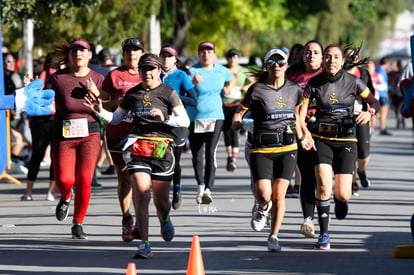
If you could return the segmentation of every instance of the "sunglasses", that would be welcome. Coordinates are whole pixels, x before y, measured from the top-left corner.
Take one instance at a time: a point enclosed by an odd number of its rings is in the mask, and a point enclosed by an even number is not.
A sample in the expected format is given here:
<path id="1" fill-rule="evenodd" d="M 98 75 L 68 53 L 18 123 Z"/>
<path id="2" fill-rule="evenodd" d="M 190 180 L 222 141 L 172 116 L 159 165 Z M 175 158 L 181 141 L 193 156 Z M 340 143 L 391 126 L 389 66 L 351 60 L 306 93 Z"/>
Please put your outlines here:
<path id="1" fill-rule="evenodd" d="M 282 67 L 287 64 L 287 61 L 283 59 L 278 59 L 280 60 L 270 60 L 266 61 L 266 66 L 268 66 L 272 68 L 276 67 L 276 63 L 279 67 Z"/>

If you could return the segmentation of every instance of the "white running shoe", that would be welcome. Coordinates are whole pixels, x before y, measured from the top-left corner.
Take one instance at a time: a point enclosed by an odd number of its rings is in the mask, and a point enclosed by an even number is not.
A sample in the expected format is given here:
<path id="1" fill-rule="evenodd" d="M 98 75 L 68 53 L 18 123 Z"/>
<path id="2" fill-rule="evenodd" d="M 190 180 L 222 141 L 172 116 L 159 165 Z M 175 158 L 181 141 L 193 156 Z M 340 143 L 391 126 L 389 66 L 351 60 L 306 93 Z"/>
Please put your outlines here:
<path id="1" fill-rule="evenodd" d="M 196 200 L 198 204 L 201 204 L 202 202 L 202 198 L 205 190 L 205 186 L 203 183 L 202 185 L 198 185 L 198 188 Z"/>
<path id="2" fill-rule="evenodd" d="M 211 195 L 211 192 L 209 188 L 206 188 L 202 196 L 202 204 L 208 204 L 212 203 L 213 199 Z"/>
<path id="3" fill-rule="evenodd" d="M 271 252 L 281 252 L 281 247 L 276 236 L 272 235 L 270 235 L 268 239 L 268 251 Z"/>
<path id="4" fill-rule="evenodd" d="M 302 224 L 300 228 L 302 236 L 303 234 L 305 238 L 315 238 L 315 228 L 311 217 L 307 217 Z"/>
<path id="5" fill-rule="evenodd" d="M 267 207 L 264 211 L 260 205 L 252 216 L 251 221 L 251 226 L 254 231 L 259 231 L 263 230 L 264 226 L 265 226 L 267 217 L 272 207 L 272 201 L 270 201 L 267 203 Z"/>

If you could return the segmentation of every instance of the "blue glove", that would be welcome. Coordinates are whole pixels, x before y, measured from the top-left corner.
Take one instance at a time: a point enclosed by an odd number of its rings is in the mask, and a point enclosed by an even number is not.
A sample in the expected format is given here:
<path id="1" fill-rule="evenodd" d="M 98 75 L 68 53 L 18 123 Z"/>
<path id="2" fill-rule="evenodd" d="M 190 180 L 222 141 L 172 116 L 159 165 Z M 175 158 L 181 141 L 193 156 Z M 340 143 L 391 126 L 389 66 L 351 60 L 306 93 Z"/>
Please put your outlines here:
<path id="1" fill-rule="evenodd" d="M 15 100 L 16 112 L 24 112 L 30 116 L 36 116 L 49 115 L 55 113 L 54 102 L 54 98 L 55 92 L 50 89 L 40 90 L 44 85 L 42 79 L 36 79 L 23 88 L 16 90 L 16 98 Z"/>

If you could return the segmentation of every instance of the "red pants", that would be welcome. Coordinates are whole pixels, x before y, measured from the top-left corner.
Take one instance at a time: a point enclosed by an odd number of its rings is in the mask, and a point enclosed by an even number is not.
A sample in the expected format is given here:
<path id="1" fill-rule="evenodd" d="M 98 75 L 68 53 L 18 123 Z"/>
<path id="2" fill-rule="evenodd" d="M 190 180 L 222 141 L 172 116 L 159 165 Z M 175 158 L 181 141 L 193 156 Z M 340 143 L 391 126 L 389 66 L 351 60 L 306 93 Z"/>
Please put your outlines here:
<path id="1" fill-rule="evenodd" d="M 91 183 L 97 161 L 100 151 L 100 137 L 99 133 L 92 133 L 87 137 L 62 140 L 53 140 L 52 154 L 54 163 L 54 168 L 56 187 L 60 193 L 62 198 L 68 200 L 71 195 L 71 189 L 76 183 L 76 189 L 75 193 L 74 206 L 73 223 L 83 223 L 89 203 L 91 192 Z"/>

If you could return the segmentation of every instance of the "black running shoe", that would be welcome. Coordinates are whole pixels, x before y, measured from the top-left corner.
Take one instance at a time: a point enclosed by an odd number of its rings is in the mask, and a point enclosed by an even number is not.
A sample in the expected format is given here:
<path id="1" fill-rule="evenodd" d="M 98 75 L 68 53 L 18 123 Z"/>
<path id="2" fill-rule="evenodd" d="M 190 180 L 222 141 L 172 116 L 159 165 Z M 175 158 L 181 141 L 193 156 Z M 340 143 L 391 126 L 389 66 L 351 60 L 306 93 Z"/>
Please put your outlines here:
<path id="1" fill-rule="evenodd" d="M 102 175 L 114 175 L 115 173 L 115 167 L 112 165 L 110 165 L 106 170 L 101 172 Z"/>
<path id="2" fill-rule="evenodd" d="M 342 201 L 342 202 L 338 200 L 334 197 L 335 204 L 335 208 L 334 209 L 336 218 L 339 220 L 345 219 L 348 213 L 348 201 Z"/>
<path id="3" fill-rule="evenodd" d="M 371 184 L 368 178 L 367 178 L 365 170 L 361 172 L 357 171 L 359 172 L 357 172 L 360 180 L 361 186 L 365 187 L 363 188 L 368 188 Z"/>
<path id="4" fill-rule="evenodd" d="M 62 221 L 66 220 L 67 216 L 68 218 L 69 211 L 69 207 L 71 199 L 69 199 L 68 203 L 67 201 L 61 198 L 59 202 L 56 207 L 56 216 L 57 220 Z"/>
<path id="5" fill-rule="evenodd" d="M 230 172 L 234 172 L 237 167 L 236 162 L 230 157 L 228 157 L 226 168 L 226 170 Z"/>
<path id="6" fill-rule="evenodd" d="M 137 227 L 136 226 L 132 232 L 132 235 L 134 239 L 141 239 L 141 237 L 139 231 Z"/>
<path id="7" fill-rule="evenodd" d="M 177 210 L 178 209 L 181 207 L 182 203 L 182 197 L 181 192 L 174 191 L 173 194 L 172 205 L 173 209 Z"/>
<path id="8" fill-rule="evenodd" d="M 72 239 L 88 239 L 88 235 L 83 231 L 83 227 L 82 224 L 78 223 L 75 223 L 72 227 Z"/>

